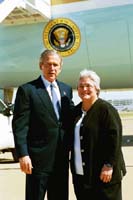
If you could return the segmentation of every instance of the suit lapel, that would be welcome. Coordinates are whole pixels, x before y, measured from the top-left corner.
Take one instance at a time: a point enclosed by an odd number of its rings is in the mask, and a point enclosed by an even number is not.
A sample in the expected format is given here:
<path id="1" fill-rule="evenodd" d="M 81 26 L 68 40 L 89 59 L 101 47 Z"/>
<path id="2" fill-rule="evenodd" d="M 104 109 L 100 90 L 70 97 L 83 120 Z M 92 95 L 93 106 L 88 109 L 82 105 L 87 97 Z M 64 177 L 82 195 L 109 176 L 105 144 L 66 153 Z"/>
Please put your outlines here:
<path id="1" fill-rule="evenodd" d="M 60 92 L 61 98 L 62 100 L 62 96 L 63 97 L 67 95 L 65 89 L 62 84 L 58 81 L 57 82 Z"/>
<path id="2" fill-rule="evenodd" d="M 40 77 L 39 79 L 39 83 L 40 81 L 39 86 L 37 89 L 37 92 L 42 102 L 45 107 L 45 109 L 47 109 L 52 116 L 53 118 L 57 119 L 53 106 L 51 100 L 47 91 Z"/>
<path id="3" fill-rule="evenodd" d="M 69 99 L 67 92 L 66 86 L 63 84 L 62 83 L 62 82 L 57 81 L 57 83 L 59 87 L 61 98 L 61 111 L 60 116 L 62 120 L 62 116 L 63 118 L 66 113 L 66 111 L 69 111 L 65 109 L 69 108 L 68 107 L 68 103 Z"/>

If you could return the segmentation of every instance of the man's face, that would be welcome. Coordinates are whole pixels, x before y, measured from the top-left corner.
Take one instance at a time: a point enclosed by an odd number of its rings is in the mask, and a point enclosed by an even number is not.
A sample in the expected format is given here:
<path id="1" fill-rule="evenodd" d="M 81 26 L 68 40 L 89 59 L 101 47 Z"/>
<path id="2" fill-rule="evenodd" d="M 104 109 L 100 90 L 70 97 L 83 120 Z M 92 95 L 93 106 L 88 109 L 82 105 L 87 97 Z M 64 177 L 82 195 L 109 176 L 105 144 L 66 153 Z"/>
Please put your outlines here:
<path id="1" fill-rule="evenodd" d="M 48 80 L 49 82 L 53 82 L 55 79 L 56 81 L 56 79 L 58 75 L 61 71 L 61 61 L 59 56 L 55 54 L 51 54 L 47 55 L 47 56 L 40 65 L 40 69 L 42 70 L 43 75 L 47 81 Z"/>

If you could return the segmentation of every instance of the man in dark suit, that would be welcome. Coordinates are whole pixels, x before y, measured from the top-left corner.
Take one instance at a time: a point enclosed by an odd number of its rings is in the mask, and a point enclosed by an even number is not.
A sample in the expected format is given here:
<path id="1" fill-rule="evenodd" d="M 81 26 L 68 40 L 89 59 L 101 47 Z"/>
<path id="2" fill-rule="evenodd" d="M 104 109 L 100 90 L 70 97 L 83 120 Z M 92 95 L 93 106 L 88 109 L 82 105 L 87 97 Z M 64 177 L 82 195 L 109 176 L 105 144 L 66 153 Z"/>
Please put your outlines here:
<path id="1" fill-rule="evenodd" d="M 63 83 L 56 80 L 57 76 L 61 72 L 62 64 L 62 59 L 60 55 L 53 50 L 46 50 L 41 54 L 39 66 L 43 74 L 37 79 L 27 83 L 19 87 L 17 93 L 15 103 L 13 121 L 12 123 L 16 149 L 18 156 L 21 170 L 26 174 L 26 200 L 44 200 L 45 194 L 47 191 L 47 196 L 49 200 L 68 200 L 68 163 L 69 153 L 68 142 L 71 126 L 70 128 L 71 110 L 72 106 L 73 108 L 72 95 L 72 91 L 71 87 Z M 51 83 L 54 91 L 55 99 L 51 90 Z M 56 102 L 58 105 L 53 106 Z"/>

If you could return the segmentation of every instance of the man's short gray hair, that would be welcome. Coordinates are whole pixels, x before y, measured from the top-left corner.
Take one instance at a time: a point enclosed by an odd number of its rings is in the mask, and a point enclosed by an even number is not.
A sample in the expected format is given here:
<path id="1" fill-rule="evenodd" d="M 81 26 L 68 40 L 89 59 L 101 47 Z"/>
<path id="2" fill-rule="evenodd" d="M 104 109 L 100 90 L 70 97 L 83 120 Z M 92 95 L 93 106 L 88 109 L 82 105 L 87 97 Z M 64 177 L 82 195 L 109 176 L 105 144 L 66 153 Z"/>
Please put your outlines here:
<path id="1" fill-rule="evenodd" d="M 97 73 L 91 70 L 84 69 L 84 71 L 83 69 L 80 73 L 80 77 L 78 78 L 88 77 L 93 81 L 96 87 L 96 89 L 100 91 L 100 78 L 97 74 Z"/>
<path id="2" fill-rule="evenodd" d="M 62 57 L 57 51 L 53 50 L 45 49 L 47 50 L 45 50 L 41 53 L 39 62 L 40 64 L 45 60 L 43 59 L 48 59 L 46 58 L 50 55 L 58 55 L 59 59 L 60 57 L 60 63 L 62 67 L 63 63 Z"/>

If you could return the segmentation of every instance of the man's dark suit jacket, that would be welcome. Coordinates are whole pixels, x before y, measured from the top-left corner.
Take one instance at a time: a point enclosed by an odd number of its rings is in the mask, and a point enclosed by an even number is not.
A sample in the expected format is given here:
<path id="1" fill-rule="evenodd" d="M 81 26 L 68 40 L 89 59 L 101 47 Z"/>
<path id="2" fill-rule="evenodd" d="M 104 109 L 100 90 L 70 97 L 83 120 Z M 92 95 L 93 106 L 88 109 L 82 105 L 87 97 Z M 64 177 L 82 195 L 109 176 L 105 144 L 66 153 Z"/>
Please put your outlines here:
<path id="1" fill-rule="evenodd" d="M 64 156 L 67 154 L 68 150 L 67 148 L 68 136 L 70 128 L 70 121 L 69 121 L 71 113 L 70 109 L 73 105 L 72 98 L 72 91 L 71 87 L 61 82 L 57 82 L 60 91 L 61 97 L 61 112 L 60 121 L 58 121 L 51 101 L 47 91 L 40 77 L 39 78 L 23 85 L 18 88 L 15 104 L 13 122 L 13 130 L 16 148 L 19 157 L 26 156 L 24 155 L 29 155 L 32 161 L 33 169 L 41 172 L 48 173 L 52 171 L 55 158 L 55 154 L 59 140 L 61 141 L 60 144 L 63 148 L 62 149 Z"/>

